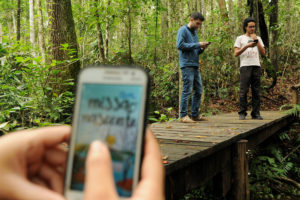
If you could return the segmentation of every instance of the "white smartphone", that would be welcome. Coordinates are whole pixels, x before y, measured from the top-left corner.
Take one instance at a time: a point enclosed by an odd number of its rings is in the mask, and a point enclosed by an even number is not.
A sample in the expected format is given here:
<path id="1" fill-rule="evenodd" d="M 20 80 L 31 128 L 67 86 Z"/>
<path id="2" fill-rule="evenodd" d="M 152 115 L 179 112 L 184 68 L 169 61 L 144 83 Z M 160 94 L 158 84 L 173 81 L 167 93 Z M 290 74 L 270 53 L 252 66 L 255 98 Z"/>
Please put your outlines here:
<path id="1" fill-rule="evenodd" d="M 74 113 L 73 118 L 72 129 L 65 181 L 64 193 L 67 199 L 83 199 L 84 182 L 85 172 L 85 162 L 90 143 L 95 140 L 100 140 L 107 144 L 110 150 L 112 160 L 114 180 L 117 191 L 121 199 L 125 199 L 131 196 L 139 180 L 140 170 L 143 152 L 146 112 L 149 81 L 148 74 L 140 68 L 132 67 L 99 66 L 85 68 L 79 75 Z M 98 188 L 103 184 L 100 179 Z"/>

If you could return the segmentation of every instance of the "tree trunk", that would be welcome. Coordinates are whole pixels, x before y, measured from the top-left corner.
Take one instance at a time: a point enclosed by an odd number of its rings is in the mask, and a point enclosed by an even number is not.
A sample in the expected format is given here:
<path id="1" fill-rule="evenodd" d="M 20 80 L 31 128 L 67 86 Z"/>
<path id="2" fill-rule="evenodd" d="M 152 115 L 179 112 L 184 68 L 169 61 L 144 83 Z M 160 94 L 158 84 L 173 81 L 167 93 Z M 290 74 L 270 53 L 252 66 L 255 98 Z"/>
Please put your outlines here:
<path id="1" fill-rule="evenodd" d="M 184 24 L 184 19 L 183 21 L 184 15 L 184 11 L 183 0 L 180 0 L 180 9 L 179 13 L 180 11 L 179 16 L 180 22 L 180 26 L 183 26 Z"/>
<path id="2" fill-rule="evenodd" d="M 44 34 L 43 19 L 43 15 L 42 11 L 41 0 L 37 0 L 37 4 L 38 20 L 38 32 L 39 46 L 41 53 L 41 55 L 44 63 L 46 61 L 45 54 L 45 45 Z"/>
<path id="3" fill-rule="evenodd" d="M 29 14 L 30 30 L 30 42 L 32 46 L 33 50 L 35 47 L 35 34 L 34 19 L 34 0 L 29 0 Z"/>
<path id="4" fill-rule="evenodd" d="M 158 2 L 158 0 L 156 0 L 156 9 L 155 24 L 155 42 L 156 44 L 157 42 L 157 37 L 158 21 L 158 5 L 159 7 Z M 156 67 L 157 65 L 157 46 L 155 43 L 154 47 L 154 63 Z"/>
<path id="5" fill-rule="evenodd" d="M 265 21 L 263 5 L 261 1 L 259 0 L 258 3 L 259 19 L 259 25 L 260 35 L 263 41 L 266 48 L 267 50 L 269 47 L 269 42 L 268 29 Z"/>
<path id="6" fill-rule="evenodd" d="M 278 58 L 279 52 L 277 43 L 278 37 L 278 0 L 271 0 L 270 5 L 272 7 L 272 11 L 270 13 L 270 24 L 271 42 L 270 55 L 271 61 L 273 68 L 273 74 L 272 72 L 273 81 L 271 85 L 268 89 L 268 90 L 272 88 L 276 85 L 277 81 L 277 74 L 279 66 L 278 63 Z"/>
<path id="7" fill-rule="evenodd" d="M 128 5 L 127 13 L 128 27 L 127 33 L 128 47 L 128 60 L 131 65 L 133 62 L 132 56 L 131 41 L 132 26 L 131 17 L 131 4 L 130 0 L 127 1 Z"/>
<path id="8" fill-rule="evenodd" d="M 17 13 L 17 28 L 16 33 L 17 31 L 17 41 L 19 41 L 21 37 L 20 33 L 21 25 L 21 0 L 18 0 Z"/>
<path id="9" fill-rule="evenodd" d="M 17 24 L 15 16 L 15 12 L 13 8 L 12 12 L 12 16 L 13 28 L 14 35 L 17 35 Z"/>
<path id="10" fill-rule="evenodd" d="M 105 31 L 105 59 L 108 59 L 109 43 L 109 24 L 111 20 L 110 18 L 107 18 L 106 22 Z M 110 7 L 111 3 L 111 1 L 109 0 L 107 6 L 108 7 Z M 114 16 L 113 17 L 114 19 Z"/>
<path id="11" fill-rule="evenodd" d="M 206 15 L 206 5 L 205 0 L 201 0 L 201 12 L 205 18 Z"/>
<path id="12" fill-rule="evenodd" d="M 104 49 L 103 36 L 102 32 L 101 23 L 99 21 L 99 11 L 98 7 L 99 1 L 97 0 L 95 0 L 95 7 L 97 8 L 96 11 L 95 16 L 97 21 L 96 23 L 98 44 L 99 55 L 99 59 L 100 63 L 106 62 L 105 61 Z"/>
<path id="13" fill-rule="evenodd" d="M 226 3 L 225 0 L 219 0 L 218 3 L 219 3 L 219 7 L 221 12 L 221 16 L 225 18 L 223 19 L 228 19 L 228 15 L 226 7 Z"/>
<path id="14" fill-rule="evenodd" d="M 210 12 L 212 16 L 211 19 L 211 23 L 215 22 L 214 21 L 214 14 L 213 16 L 214 8 L 214 0 L 211 0 L 210 3 Z"/>
<path id="15" fill-rule="evenodd" d="M 52 45 L 51 49 L 51 53 L 52 59 L 59 61 L 71 60 L 72 59 L 71 63 L 58 65 L 61 71 L 62 70 L 59 78 L 62 80 L 70 79 L 74 79 L 76 84 L 77 77 L 80 69 L 80 62 L 77 60 L 78 56 L 78 47 L 76 34 L 75 29 L 73 16 L 71 6 L 71 0 L 48 0 L 48 5 L 49 19 L 51 19 L 50 28 L 50 42 Z M 68 49 L 72 49 L 72 53 L 61 49 L 61 44 L 68 44 Z M 65 88 L 58 88 L 62 91 Z"/>
<path id="16" fill-rule="evenodd" d="M 0 42 L 2 45 L 3 40 L 2 42 L 3 35 L 2 28 L 2 24 L 0 22 Z"/>

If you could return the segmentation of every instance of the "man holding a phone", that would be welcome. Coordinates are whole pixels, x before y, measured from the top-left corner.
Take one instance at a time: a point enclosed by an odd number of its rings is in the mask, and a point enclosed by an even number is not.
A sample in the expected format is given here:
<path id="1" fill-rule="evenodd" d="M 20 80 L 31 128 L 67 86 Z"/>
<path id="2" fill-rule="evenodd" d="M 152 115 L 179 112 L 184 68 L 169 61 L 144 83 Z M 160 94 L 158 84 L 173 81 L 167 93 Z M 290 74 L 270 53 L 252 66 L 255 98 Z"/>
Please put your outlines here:
<path id="1" fill-rule="evenodd" d="M 201 75 L 199 71 L 199 55 L 207 48 L 210 43 L 206 42 L 199 42 L 196 30 L 200 27 L 205 19 L 203 15 L 199 12 L 195 12 L 191 14 L 188 24 L 183 26 L 178 30 L 177 35 L 177 46 L 179 53 L 180 68 L 182 73 L 182 80 L 183 84 L 181 97 L 180 108 L 180 117 L 181 122 L 187 123 L 191 123 L 203 120 L 199 114 L 199 110 L 201 101 L 202 89 L 202 84 Z M 192 92 L 194 88 L 194 92 L 192 100 L 192 114 L 191 112 L 192 120 L 188 115 L 188 100 Z"/>
<path id="2" fill-rule="evenodd" d="M 256 21 L 252 18 L 248 18 L 244 20 L 243 27 L 245 34 L 237 37 L 234 46 L 234 56 L 240 56 L 240 103 L 239 120 L 245 120 L 247 113 L 247 93 L 251 84 L 252 98 L 252 111 L 251 113 L 252 119 L 256 119 L 261 120 L 263 119 L 260 114 L 260 83 L 261 69 L 260 65 L 259 54 L 264 56 L 266 53 L 263 42 L 261 38 L 255 34 Z"/>

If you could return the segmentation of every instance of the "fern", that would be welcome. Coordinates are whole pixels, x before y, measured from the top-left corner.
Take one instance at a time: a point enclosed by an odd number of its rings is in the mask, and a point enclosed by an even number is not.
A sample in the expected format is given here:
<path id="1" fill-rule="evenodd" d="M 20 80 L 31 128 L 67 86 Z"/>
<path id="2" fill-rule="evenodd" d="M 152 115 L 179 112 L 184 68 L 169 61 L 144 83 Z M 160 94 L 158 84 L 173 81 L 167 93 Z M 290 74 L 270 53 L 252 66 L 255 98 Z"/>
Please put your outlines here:
<path id="1" fill-rule="evenodd" d="M 300 105 L 298 104 L 286 104 L 280 107 L 280 111 L 282 111 L 283 109 L 290 108 L 284 112 L 288 113 L 286 114 L 290 114 L 296 117 L 299 115 L 300 111 Z"/>

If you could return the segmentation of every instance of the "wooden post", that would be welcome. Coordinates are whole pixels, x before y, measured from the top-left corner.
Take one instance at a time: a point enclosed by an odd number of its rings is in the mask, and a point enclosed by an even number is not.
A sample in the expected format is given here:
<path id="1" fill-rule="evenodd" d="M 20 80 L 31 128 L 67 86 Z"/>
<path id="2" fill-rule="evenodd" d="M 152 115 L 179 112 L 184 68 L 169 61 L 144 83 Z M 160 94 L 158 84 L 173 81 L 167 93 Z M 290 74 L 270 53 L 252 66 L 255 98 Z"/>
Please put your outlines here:
<path id="1" fill-rule="evenodd" d="M 295 104 L 299 104 L 300 102 L 299 103 L 299 99 L 298 95 L 299 97 L 299 92 L 300 84 L 298 84 L 296 85 L 291 87 L 292 95 L 292 103 Z"/>
<path id="2" fill-rule="evenodd" d="M 246 155 L 248 141 L 246 140 L 241 140 L 237 142 L 235 146 L 235 150 L 233 160 L 233 178 L 232 195 L 232 199 L 235 200 L 250 200 L 249 182 L 248 177 L 248 163 Z"/>

